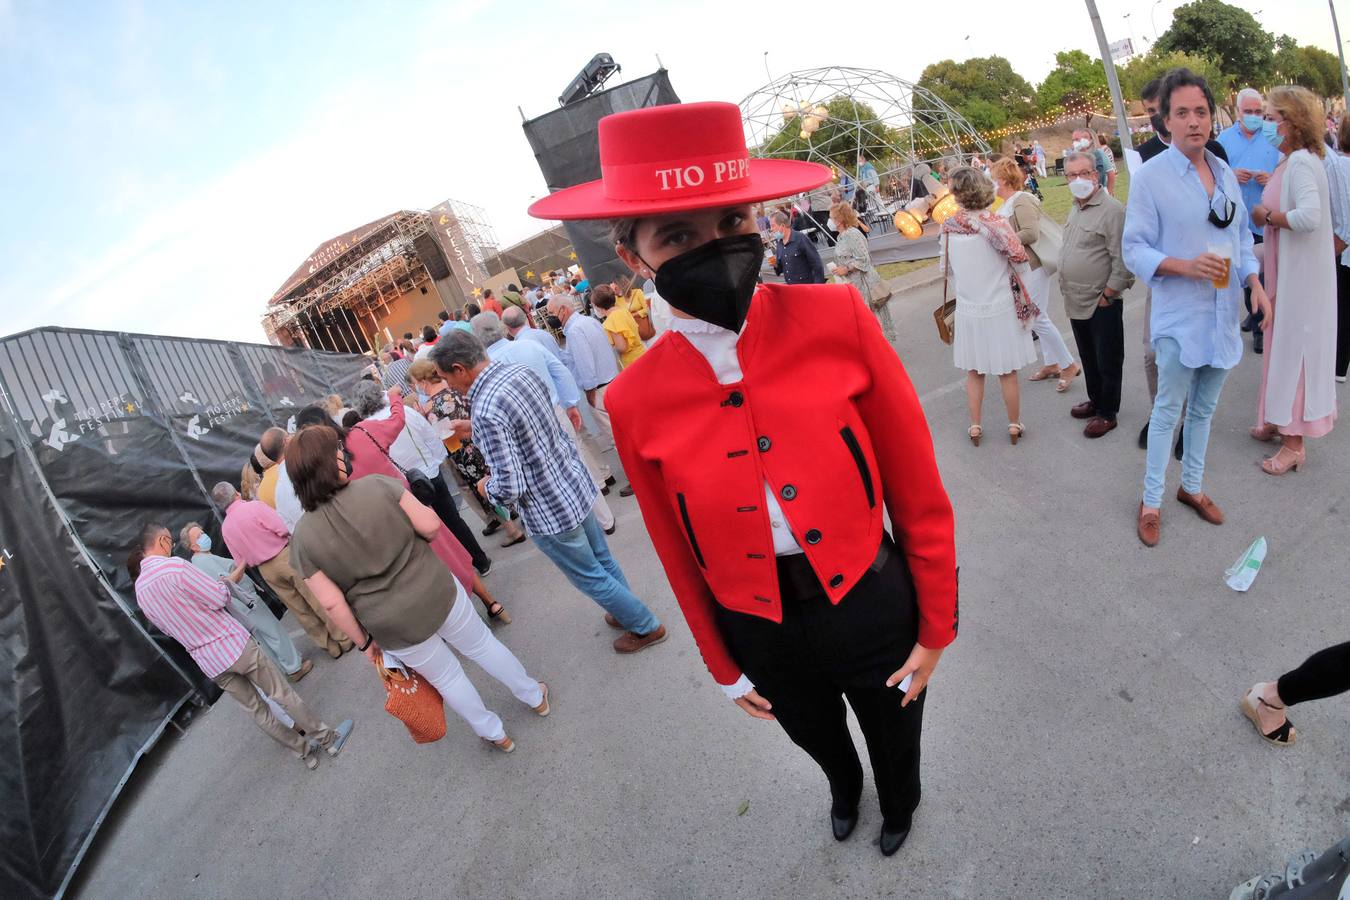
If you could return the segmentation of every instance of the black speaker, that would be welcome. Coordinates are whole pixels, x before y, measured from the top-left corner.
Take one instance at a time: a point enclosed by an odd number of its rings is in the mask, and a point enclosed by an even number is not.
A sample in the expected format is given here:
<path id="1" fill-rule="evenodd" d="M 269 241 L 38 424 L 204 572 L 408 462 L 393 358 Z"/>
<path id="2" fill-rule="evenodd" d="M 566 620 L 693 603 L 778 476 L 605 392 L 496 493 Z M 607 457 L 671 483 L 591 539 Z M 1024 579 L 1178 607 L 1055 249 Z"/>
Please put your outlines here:
<path id="1" fill-rule="evenodd" d="M 434 236 L 429 233 L 424 233 L 414 238 L 414 250 L 432 278 L 438 280 L 450 277 L 451 273 L 448 262 Z"/>

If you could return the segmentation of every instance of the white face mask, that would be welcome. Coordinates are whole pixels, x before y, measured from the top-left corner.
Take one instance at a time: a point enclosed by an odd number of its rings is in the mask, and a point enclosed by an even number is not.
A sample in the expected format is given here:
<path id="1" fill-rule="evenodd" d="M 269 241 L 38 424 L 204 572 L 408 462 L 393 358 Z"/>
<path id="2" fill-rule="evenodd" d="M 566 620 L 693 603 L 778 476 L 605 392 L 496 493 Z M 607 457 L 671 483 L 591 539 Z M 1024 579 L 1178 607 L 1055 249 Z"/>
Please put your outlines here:
<path id="1" fill-rule="evenodd" d="M 1068 182 L 1068 188 L 1073 196 L 1077 199 L 1084 200 L 1088 198 L 1096 189 L 1096 185 L 1090 181 L 1083 178 L 1076 178 Z"/>
<path id="2" fill-rule="evenodd" d="M 827 219 L 827 228 L 831 231 L 838 231 L 837 223 L 833 218 Z"/>
<path id="3" fill-rule="evenodd" d="M 1074 140 L 1073 145 L 1074 148 L 1081 151 L 1087 149 L 1090 145 L 1090 141 L 1085 138 L 1083 139 L 1078 139 Z"/>

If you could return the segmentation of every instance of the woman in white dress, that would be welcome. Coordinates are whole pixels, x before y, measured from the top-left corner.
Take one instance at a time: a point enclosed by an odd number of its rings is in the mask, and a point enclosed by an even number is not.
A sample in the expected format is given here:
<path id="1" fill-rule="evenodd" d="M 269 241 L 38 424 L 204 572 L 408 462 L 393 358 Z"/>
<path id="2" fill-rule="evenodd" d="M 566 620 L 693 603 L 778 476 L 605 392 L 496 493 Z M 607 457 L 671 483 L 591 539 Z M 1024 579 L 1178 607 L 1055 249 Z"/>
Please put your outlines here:
<path id="1" fill-rule="evenodd" d="M 953 283 L 956 300 L 954 354 L 955 366 L 967 372 L 966 388 L 971 420 L 969 433 L 972 443 L 978 446 L 982 435 L 981 417 L 986 375 L 997 375 L 1007 412 L 1010 441 L 1015 445 L 1026 430 L 1020 420 L 1018 369 L 1036 360 L 1030 328 L 1036 309 L 1023 284 L 1028 268 L 1028 255 L 1006 219 L 988 210 L 995 196 L 990 180 L 973 167 L 961 167 L 950 175 L 950 188 L 961 209 L 942 224 L 942 267 Z"/>
<path id="2" fill-rule="evenodd" d="M 1050 283 L 1047 272 L 1034 246 L 1041 234 L 1042 214 L 1040 200 L 1023 190 L 1026 179 L 1021 169 L 1013 160 L 1004 158 L 996 162 L 992 169 L 996 195 L 1004 200 L 997 213 L 1008 219 L 1013 231 L 1028 253 L 1029 271 L 1025 277 L 1026 286 L 1032 299 L 1040 310 L 1032 324 L 1032 331 L 1039 339 L 1045 365 L 1028 379 L 1034 382 L 1057 378 L 1056 390 L 1062 393 L 1067 391 L 1073 379 L 1082 371 L 1059 330 L 1048 315 Z"/>

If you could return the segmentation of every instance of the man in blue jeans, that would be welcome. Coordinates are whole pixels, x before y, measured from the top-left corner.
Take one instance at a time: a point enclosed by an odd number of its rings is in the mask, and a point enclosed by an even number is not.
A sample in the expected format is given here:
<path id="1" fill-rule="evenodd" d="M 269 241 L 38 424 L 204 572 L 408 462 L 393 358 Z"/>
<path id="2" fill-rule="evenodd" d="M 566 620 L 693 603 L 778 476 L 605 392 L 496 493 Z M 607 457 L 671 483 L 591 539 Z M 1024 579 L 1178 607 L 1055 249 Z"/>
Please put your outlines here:
<path id="1" fill-rule="evenodd" d="M 455 423 L 460 439 L 472 439 L 486 460 L 491 474 L 479 482 L 478 489 L 490 503 L 519 510 L 523 522 L 538 548 L 560 568 L 572 584 L 606 610 L 605 622 L 623 632 L 612 644 L 618 653 L 634 653 L 665 639 L 666 631 L 646 605 L 634 595 L 623 573 L 609 551 L 605 535 L 592 509 L 599 491 L 555 414 L 547 385 L 529 368 L 501 361 L 491 362 L 481 342 L 471 334 L 455 330 L 438 341 L 429 355 L 445 382 L 468 397 L 473 421 Z"/>
<path id="2" fill-rule="evenodd" d="M 1160 512 L 1171 439 L 1184 400 L 1187 404 L 1181 483 L 1176 498 L 1210 524 L 1223 524 L 1223 512 L 1201 489 L 1211 420 L 1229 370 L 1240 362 L 1243 348 L 1239 330 L 1244 283 L 1250 288 L 1253 310 L 1269 313 L 1269 302 L 1259 280 L 1250 228 L 1237 177 L 1231 168 L 1205 147 L 1212 133 L 1215 101 L 1204 80 L 1185 68 L 1168 74 L 1160 92 L 1160 110 L 1173 141 L 1167 149 L 1137 169 L 1131 186 L 1122 243 L 1123 258 L 1129 269 L 1152 288 L 1151 332 L 1158 370 L 1158 390 L 1150 419 L 1146 475 L 1137 526 L 1138 537 L 1148 547 L 1160 540 Z"/>

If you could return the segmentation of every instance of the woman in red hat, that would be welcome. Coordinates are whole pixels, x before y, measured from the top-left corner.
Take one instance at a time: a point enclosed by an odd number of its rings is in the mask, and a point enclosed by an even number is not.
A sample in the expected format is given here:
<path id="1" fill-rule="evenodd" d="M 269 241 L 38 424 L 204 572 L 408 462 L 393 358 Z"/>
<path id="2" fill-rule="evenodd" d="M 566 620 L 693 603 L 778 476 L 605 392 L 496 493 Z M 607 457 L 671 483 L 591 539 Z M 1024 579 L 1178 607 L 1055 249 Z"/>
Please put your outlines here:
<path id="1" fill-rule="evenodd" d="M 808 161 L 749 159 L 738 107 L 720 102 L 663 106 L 612 115 L 598 124 L 602 180 L 556 192 L 532 205 L 530 214 L 545 219 L 611 219 L 618 256 L 640 277 L 651 277 L 675 316 L 669 332 L 610 384 L 605 397 L 621 459 L 672 587 L 711 674 L 731 699 L 756 719 L 774 719 L 822 767 L 830 783 L 832 834 L 843 841 L 857 824 L 863 772 L 846 724 L 844 698 L 854 710 L 866 739 L 882 810 L 881 851 L 890 856 L 905 842 L 920 795 L 919 740 L 927 682 L 958 625 L 953 511 L 938 472 L 923 411 L 902 365 L 854 287 L 843 285 L 756 285 L 765 253 L 751 204 L 812 189 L 830 180 L 830 169 Z M 893 531 L 884 529 L 882 508 L 888 509 Z"/>

